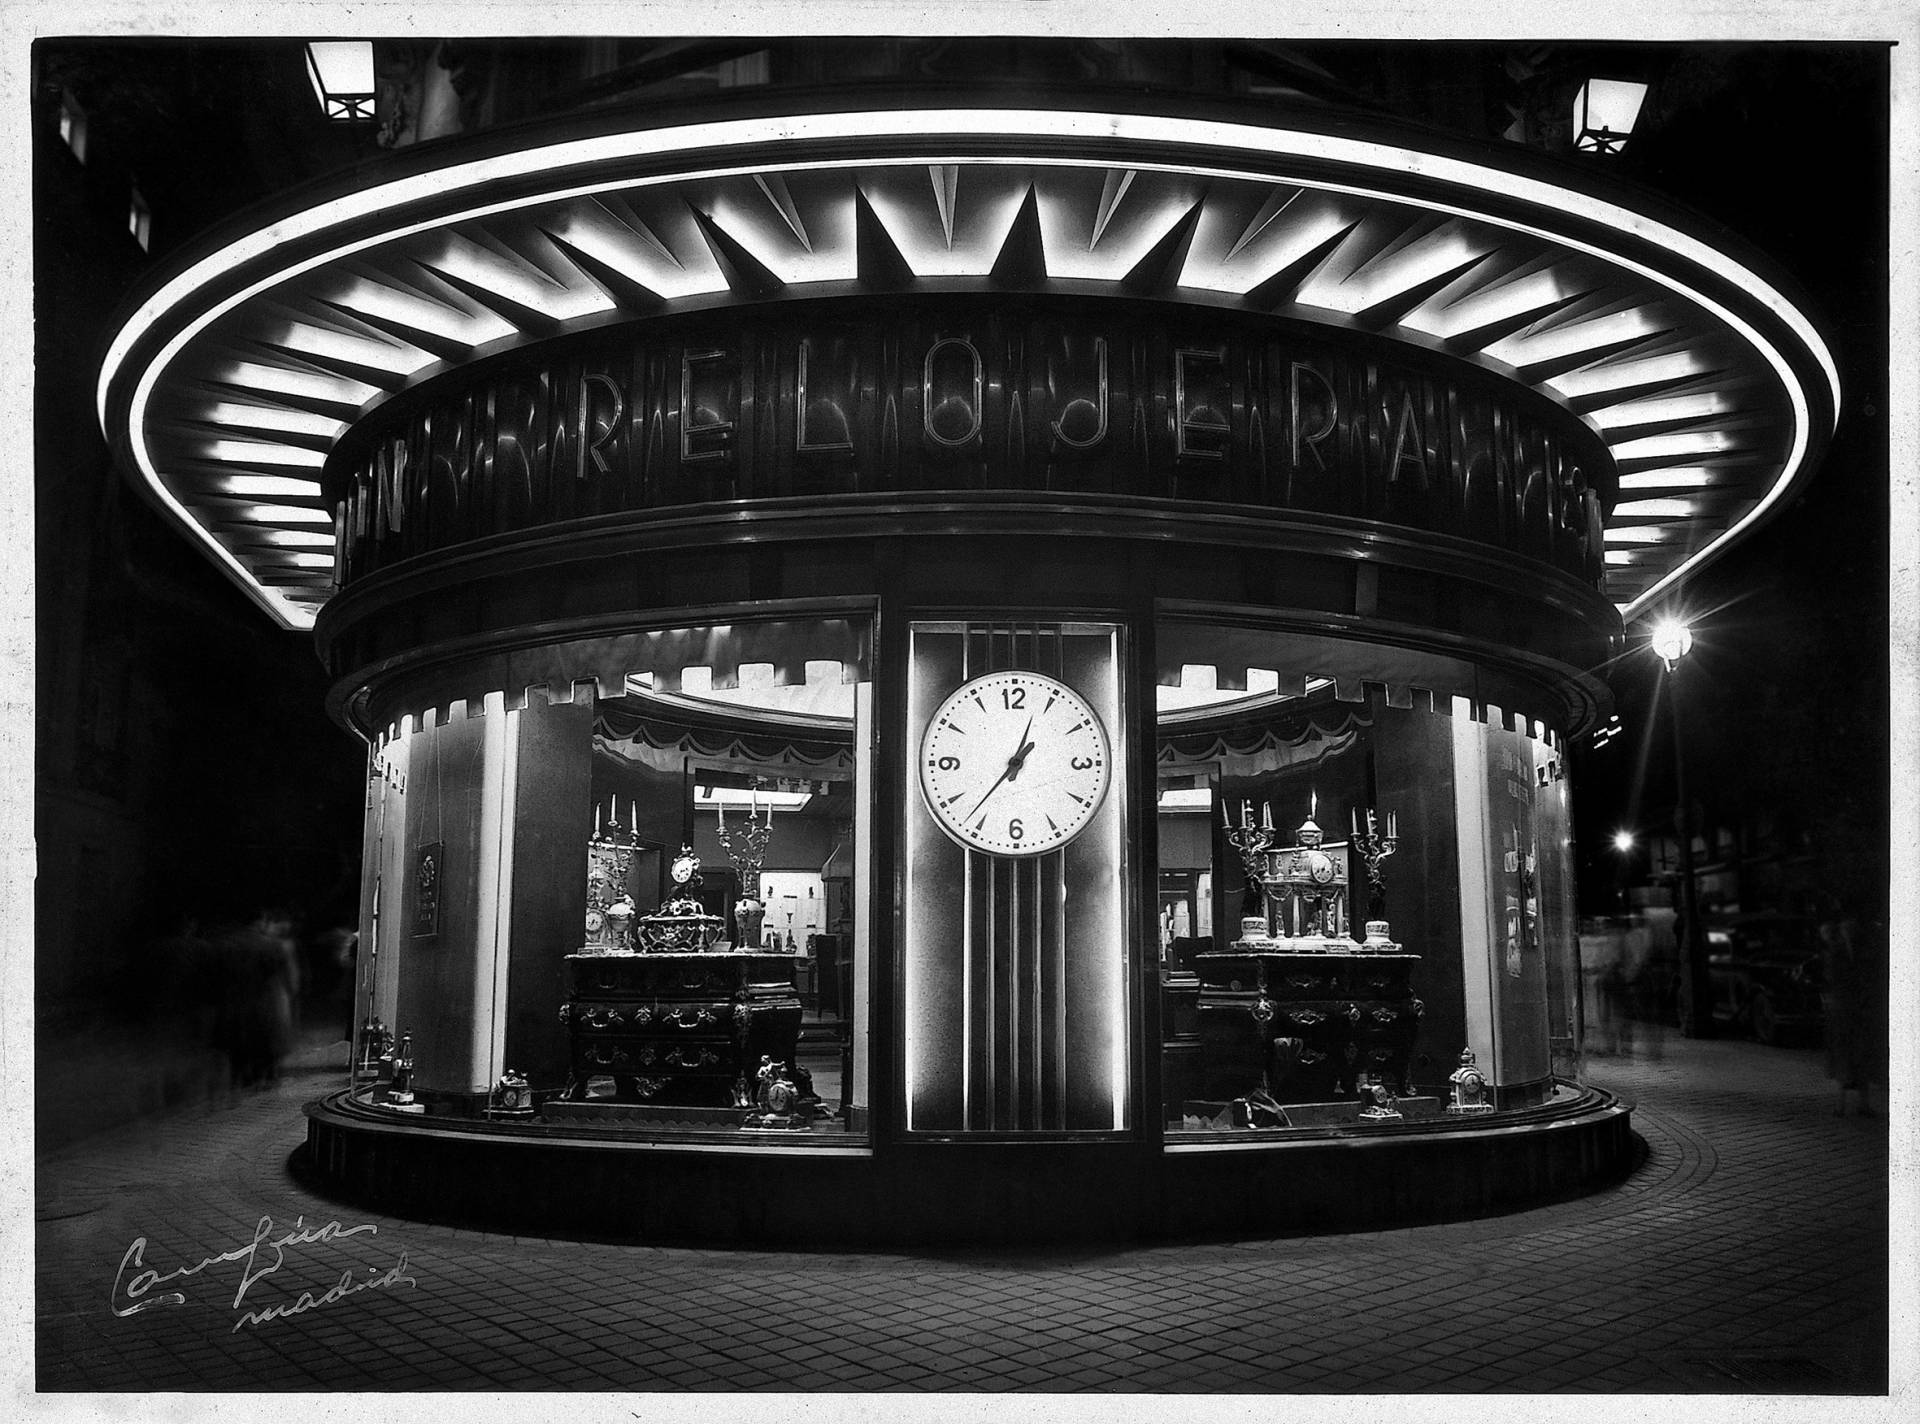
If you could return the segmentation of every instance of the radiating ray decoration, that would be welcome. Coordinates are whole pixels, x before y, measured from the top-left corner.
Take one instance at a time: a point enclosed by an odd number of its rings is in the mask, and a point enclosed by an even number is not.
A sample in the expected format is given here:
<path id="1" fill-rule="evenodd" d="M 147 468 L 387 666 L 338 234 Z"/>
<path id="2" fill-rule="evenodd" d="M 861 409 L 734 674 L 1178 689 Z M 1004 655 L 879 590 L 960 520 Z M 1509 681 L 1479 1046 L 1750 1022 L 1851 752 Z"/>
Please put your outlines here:
<path id="1" fill-rule="evenodd" d="M 755 173 L 752 181 L 768 201 L 805 251 L 811 255 L 813 248 L 784 178 L 778 174 Z"/>
<path id="2" fill-rule="evenodd" d="M 1693 343 L 1658 354 L 1608 358 L 1580 366 L 1552 378 L 1547 384 L 1577 412 L 1584 413 L 1601 406 L 1635 398 L 1659 396 L 1697 385 L 1723 383 L 1729 374 L 1725 366 L 1715 362 L 1712 354 Z"/>
<path id="3" fill-rule="evenodd" d="M 1196 236 L 1204 206 L 1204 195 L 1197 199 L 1158 242 L 1146 252 L 1120 280 L 1121 287 L 1134 296 L 1166 295 L 1177 289 Z"/>
<path id="4" fill-rule="evenodd" d="M 1389 291 L 1369 304 L 1356 309 L 1352 315 L 1363 325 L 1380 330 L 1399 325 L 1404 317 L 1438 292 L 1465 280 L 1494 260 L 1495 253 L 1485 252 L 1465 257 L 1459 265 L 1416 280 L 1397 291 Z M 1409 275 L 1403 271 L 1401 277 Z"/>
<path id="5" fill-rule="evenodd" d="M 177 429 L 184 434 L 213 435 L 257 443 L 264 451 L 297 450 L 324 457 L 348 427 L 344 422 L 305 416 L 279 408 L 221 401 L 213 403 L 179 420 Z M 232 462 L 222 458 L 214 469 L 225 470 Z M 295 425 L 295 420 L 307 420 L 311 424 Z"/>
<path id="6" fill-rule="evenodd" d="M 916 280 L 914 271 L 863 191 L 856 190 L 856 271 L 862 284 L 878 290 L 897 290 L 909 286 Z"/>
<path id="7" fill-rule="evenodd" d="M 485 309 L 515 322 L 525 313 L 534 313 L 543 321 L 562 322 L 593 314 L 600 304 L 595 293 L 581 287 L 572 287 L 541 265 L 541 257 L 554 251 L 540 240 L 538 229 L 527 223 L 515 223 L 511 242 L 491 224 L 467 224 L 446 232 L 439 242 L 423 243 L 415 255 L 420 267 Z"/>
<path id="8" fill-rule="evenodd" d="M 261 304 L 253 314 L 260 320 L 261 346 L 279 356 L 292 356 L 308 367 L 388 392 L 433 361 L 431 354 L 415 346 L 383 335 L 356 335 L 344 329 L 346 318 L 328 311 L 315 314 L 291 310 L 269 301 Z"/>
<path id="9" fill-rule="evenodd" d="M 1591 291 L 1576 291 L 1541 301 L 1538 305 L 1519 306 L 1504 315 L 1488 317 L 1482 325 L 1457 330 L 1444 339 L 1452 349 L 1465 353 L 1484 352 L 1519 331 L 1536 328 L 1561 318 L 1594 295 Z"/>
<path id="10" fill-rule="evenodd" d="M 955 215 L 957 208 L 959 177 L 959 166 L 955 164 L 933 165 L 928 171 L 932 183 L 935 201 L 943 231 L 946 248 L 951 252 L 954 242 Z"/>
<path id="11" fill-rule="evenodd" d="M 559 334 L 565 327 L 564 319 L 547 308 L 518 300 L 495 288 L 457 272 L 435 269 L 437 275 L 449 285 L 510 322 L 520 332 L 532 339 L 542 339 Z"/>
<path id="12" fill-rule="evenodd" d="M 1039 200 L 1037 187 L 1030 187 L 989 274 L 990 281 L 998 287 L 1027 288 L 1044 284 L 1048 274 L 1046 256 L 1039 213 Z"/>
<path id="13" fill-rule="evenodd" d="M 691 210 L 702 238 L 706 241 L 730 288 L 736 293 L 755 298 L 771 297 L 786 288 L 784 281 L 722 228 L 711 216 L 696 208 Z"/>
<path id="14" fill-rule="evenodd" d="M 1226 260 L 1230 261 L 1236 257 L 1256 238 L 1267 231 L 1306 190 L 1290 186 L 1276 186 L 1270 192 L 1263 204 L 1225 254 Z"/>
<path id="15" fill-rule="evenodd" d="M 935 151 L 762 169 L 617 176 L 600 189 L 526 194 L 479 218 L 458 211 L 288 272 L 207 321 L 154 384 L 134 433 L 163 486 L 279 587 L 268 606 L 317 605 L 331 591 L 331 549 L 311 472 L 353 424 L 419 380 L 476 358 L 621 319 L 642 322 L 684 309 L 805 296 L 827 281 L 881 294 L 936 280 L 943 287 L 1043 292 L 1050 286 L 1253 312 L 1410 341 L 1531 386 L 1585 420 L 1615 454 L 1620 528 L 1692 530 L 1683 538 L 1610 544 L 1608 592 L 1629 599 L 1670 573 L 1684 548 L 1729 527 L 1772 492 L 1805 401 L 1780 360 L 1766 364 L 1752 334 L 1637 258 L 1609 257 L 1588 227 L 1558 239 L 1562 215 L 1536 207 L 1524 228 L 1431 203 L 1410 184 L 1367 192 L 1265 171 L 1197 170 L 1117 158 L 1110 142 L 1079 159 L 995 142 L 978 157 L 951 157 L 946 138 Z M 1114 441 L 1145 458 L 1144 415 L 1137 402 L 1113 421 Z M 882 399 L 887 449 L 899 442 L 891 392 Z"/>
<path id="16" fill-rule="evenodd" d="M 473 343 L 444 333 L 444 329 L 424 325 L 351 305 L 338 300 L 325 300 L 324 305 L 352 320 L 361 327 L 395 337 L 439 361 L 451 363 L 470 359 L 474 350 Z M 503 332 L 514 332 L 519 328 L 502 322 Z"/>
<path id="17" fill-rule="evenodd" d="M 1357 222 L 1339 227 L 1313 244 L 1296 253 L 1246 291 L 1244 301 L 1250 308 L 1272 310 L 1294 302 L 1302 285 L 1316 277 L 1323 267 L 1352 236 L 1358 226 Z"/>
<path id="18" fill-rule="evenodd" d="M 549 233 L 549 240 L 586 278 L 597 286 L 622 310 L 638 316 L 660 312 L 667 304 L 666 297 L 623 269 L 605 261 L 558 235 Z"/>
<path id="19" fill-rule="evenodd" d="M 680 257 L 653 230 L 629 204 L 624 194 L 589 195 L 587 199 L 564 210 L 568 213 L 584 212 L 603 217 L 612 229 L 639 243 L 648 258 L 684 270 Z"/>
<path id="20" fill-rule="evenodd" d="M 1470 272 L 1498 249 L 1489 234 L 1472 231 L 1456 219 L 1436 221 L 1426 216 L 1394 213 L 1369 218 L 1301 288 L 1298 299 L 1304 305 L 1342 312 L 1373 326 L 1391 325 L 1434 293 Z"/>
<path id="21" fill-rule="evenodd" d="M 287 352 L 255 340 L 246 339 L 223 343 L 210 343 L 206 355 L 207 379 L 196 383 L 212 394 L 252 397 L 269 396 L 291 411 L 306 411 L 348 419 L 386 390 L 385 386 L 352 380 L 293 360 Z"/>
<path id="22" fill-rule="evenodd" d="M 362 262 L 344 266 L 345 281 L 315 290 L 320 301 L 436 353 L 444 348 L 450 360 L 479 346 L 515 334 L 513 325 L 470 302 L 463 301 L 444 284 L 420 280 L 426 274 L 416 266 L 393 272 Z"/>
<path id="23" fill-rule="evenodd" d="M 1098 245 L 1115 211 L 1135 181 L 1138 172 L 1132 169 L 1108 171 L 1103 181 L 1099 203 L 1094 222 L 1087 244 L 1087 251 L 1092 252 Z"/>

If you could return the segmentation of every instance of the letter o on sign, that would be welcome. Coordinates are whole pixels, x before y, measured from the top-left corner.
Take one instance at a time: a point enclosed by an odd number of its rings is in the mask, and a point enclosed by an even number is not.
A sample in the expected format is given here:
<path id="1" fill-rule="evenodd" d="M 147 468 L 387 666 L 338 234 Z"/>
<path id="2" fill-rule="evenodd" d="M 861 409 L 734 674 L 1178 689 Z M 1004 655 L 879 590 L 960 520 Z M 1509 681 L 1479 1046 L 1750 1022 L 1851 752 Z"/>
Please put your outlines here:
<path id="1" fill-rule="evenodd" d="M 928 350 L 923 366 L 923 429 L 928 439 L 943 447 L 956 448 L 966 445 L 980 435 L 984 373 L 980 352 L 966 339 L 948 337 L 935 342 Z"/>

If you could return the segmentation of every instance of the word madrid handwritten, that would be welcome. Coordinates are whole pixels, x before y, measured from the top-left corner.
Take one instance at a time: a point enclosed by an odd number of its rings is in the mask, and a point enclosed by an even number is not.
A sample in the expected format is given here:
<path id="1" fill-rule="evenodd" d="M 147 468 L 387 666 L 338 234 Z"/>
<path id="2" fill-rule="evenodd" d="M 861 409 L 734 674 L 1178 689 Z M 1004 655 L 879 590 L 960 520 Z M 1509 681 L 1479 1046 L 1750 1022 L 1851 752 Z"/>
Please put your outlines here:
<path id="1" fill-rule="evenodd" d="M 242 1246 L 163 1273 L 145 1265 L 146 1237 L 137 1237 L 126 1250 L 115 1278 L 111 1307 L 115 1316 L 126 1317 L 155 1306 L 186 1304 L 186 1295 L 177 1289 L 154 1293 L 155 1288 L 198 1274 L 213 1265 L 245 1262 L 230 1308 L 240 1310 L 251 1286 L 279 1271 L 286 1264 L 286 1248 L 334 1242 L 362 1234 L 377 1234 L 378 1226 L 369 1223 L 345 1228 L 336 1220 L 312 1228 L 304 1225 L 304 1216 L 297 1217 L 292 1228 L 276 1236 L 271 1216 L 261 1216 L 251 1239 Z M 359 1279 L 356 1270 L 343 1271 L 338 1282 L 324 1292 L 303 1291 L 294 1301 L 242 1312 L 232 1330 L 306 1312 L 365 1290 L 418 1284 L 406 1270 L 408 1257 L 403 1250 L 395 1264 L 382 1273 L 377 1267 L 365 1267 L 368 1279 Z"/>

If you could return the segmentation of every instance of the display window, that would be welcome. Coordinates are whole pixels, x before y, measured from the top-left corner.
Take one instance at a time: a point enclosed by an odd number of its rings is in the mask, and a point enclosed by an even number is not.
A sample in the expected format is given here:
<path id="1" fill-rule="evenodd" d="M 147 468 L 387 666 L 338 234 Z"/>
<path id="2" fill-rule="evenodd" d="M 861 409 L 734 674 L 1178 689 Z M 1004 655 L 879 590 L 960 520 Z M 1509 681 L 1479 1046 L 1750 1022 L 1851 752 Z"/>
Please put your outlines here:
<path id="1" fill-rule="evenodd" d="M 821 618 L 640 631 L 546 654 L 555 667 L 584 661 L 599 671 L 564 700 L 534 690 L 516 707 L 500 691 L 465 705 L 464 715 L 403 720 L 377 748 L 367 841 L 376 873 L 364 912 L 377 952 L 361 976 L 366 1012 L 356 1047 L 356 1096 L 395 1113 L 503 1121 L 538 1130 L 797 1143 L 866 1133 L 872 824 L 867 794 L 873 731 L 868 619 Z"/>
<path id="2" fill-rule="evenodd" d="M 1163 1110 L 1169 1139 L 1412 1123 L 1426 1127 L 1540 1105 L 1574 1092 L 1573 986 L 1576 974 L 1567 790 L 1557 741 L 1543 724 L 1453 689 L 1476 685 L 1472 669 L 1430 658 L 1417 665 L 1321 639 L 1167 621 L 1160 627 L 1161 677 L 1155 718 Z"/>

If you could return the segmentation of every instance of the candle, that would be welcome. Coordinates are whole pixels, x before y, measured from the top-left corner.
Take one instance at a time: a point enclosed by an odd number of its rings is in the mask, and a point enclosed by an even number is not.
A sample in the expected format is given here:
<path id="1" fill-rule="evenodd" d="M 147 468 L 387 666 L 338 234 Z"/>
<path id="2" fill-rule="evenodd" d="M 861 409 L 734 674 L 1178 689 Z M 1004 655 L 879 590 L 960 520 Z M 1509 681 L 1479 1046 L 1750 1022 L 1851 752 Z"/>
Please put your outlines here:
<path id="1" fill-rule="evenodd" d="M 629 824 L 629 831 L 637 831 L 637 823 L 638 819 L 637 810 L 637 800 L 630 798 L 630 812 L 631 818 Z"/>
<path id="2" fill-rule="evenodd" d="M 1310 812 L 1309 819 L 1314 819 L 1317 815 L 1317 789 L 1310 792 Z"/>
<path id="3" fill-rule="evenodd" d="M 1252 817 L 1252 804 L 1250 800 L 1243 800 L 1242 823 L 1242 829 L 1251 829 L 1253 824 Z"/>
<path id="4" fill-rule="evenodd" d="M 1389 839 L 1397 839 L 1397 813 L 1390 811 L 1387 814 L 1387 835 Z"/>
<path id="5" fill-rule="evenodd" d="M 1357 839 L 1359 835 L 1359 830 L 1358 811 L 1354 808 L 1350 808 L 1350 834 Z"/>
<path id="6" fill-rule="evenodd" d="M 600 832 L 601 826 L 601 810 L 596 802 L 594 821 L 594 830 L 596 835 Z"/>
<path id="7" fill-rule="evenodd" d="M 1224 801 L 1222 799 L 1219 804 L 1224 828 L 1231 832 L 1232 826 L 1229 810 Z"/>
<path id="8" fill-rule="evenodd" d="M 1273 824 L 1271 806 L 1270 802 L 1263 803 L 1262 820 L 1262 826 L 1266 829 L 1272 829 Z"/>
<path id="9" fill-rule="evenodd" d="M 718 828 L 724 832 L 724 802 L 721 797 L 719 788 L 715 787 L 712 791 L 713 798 L 715 803 L 718 820 Z"/>

